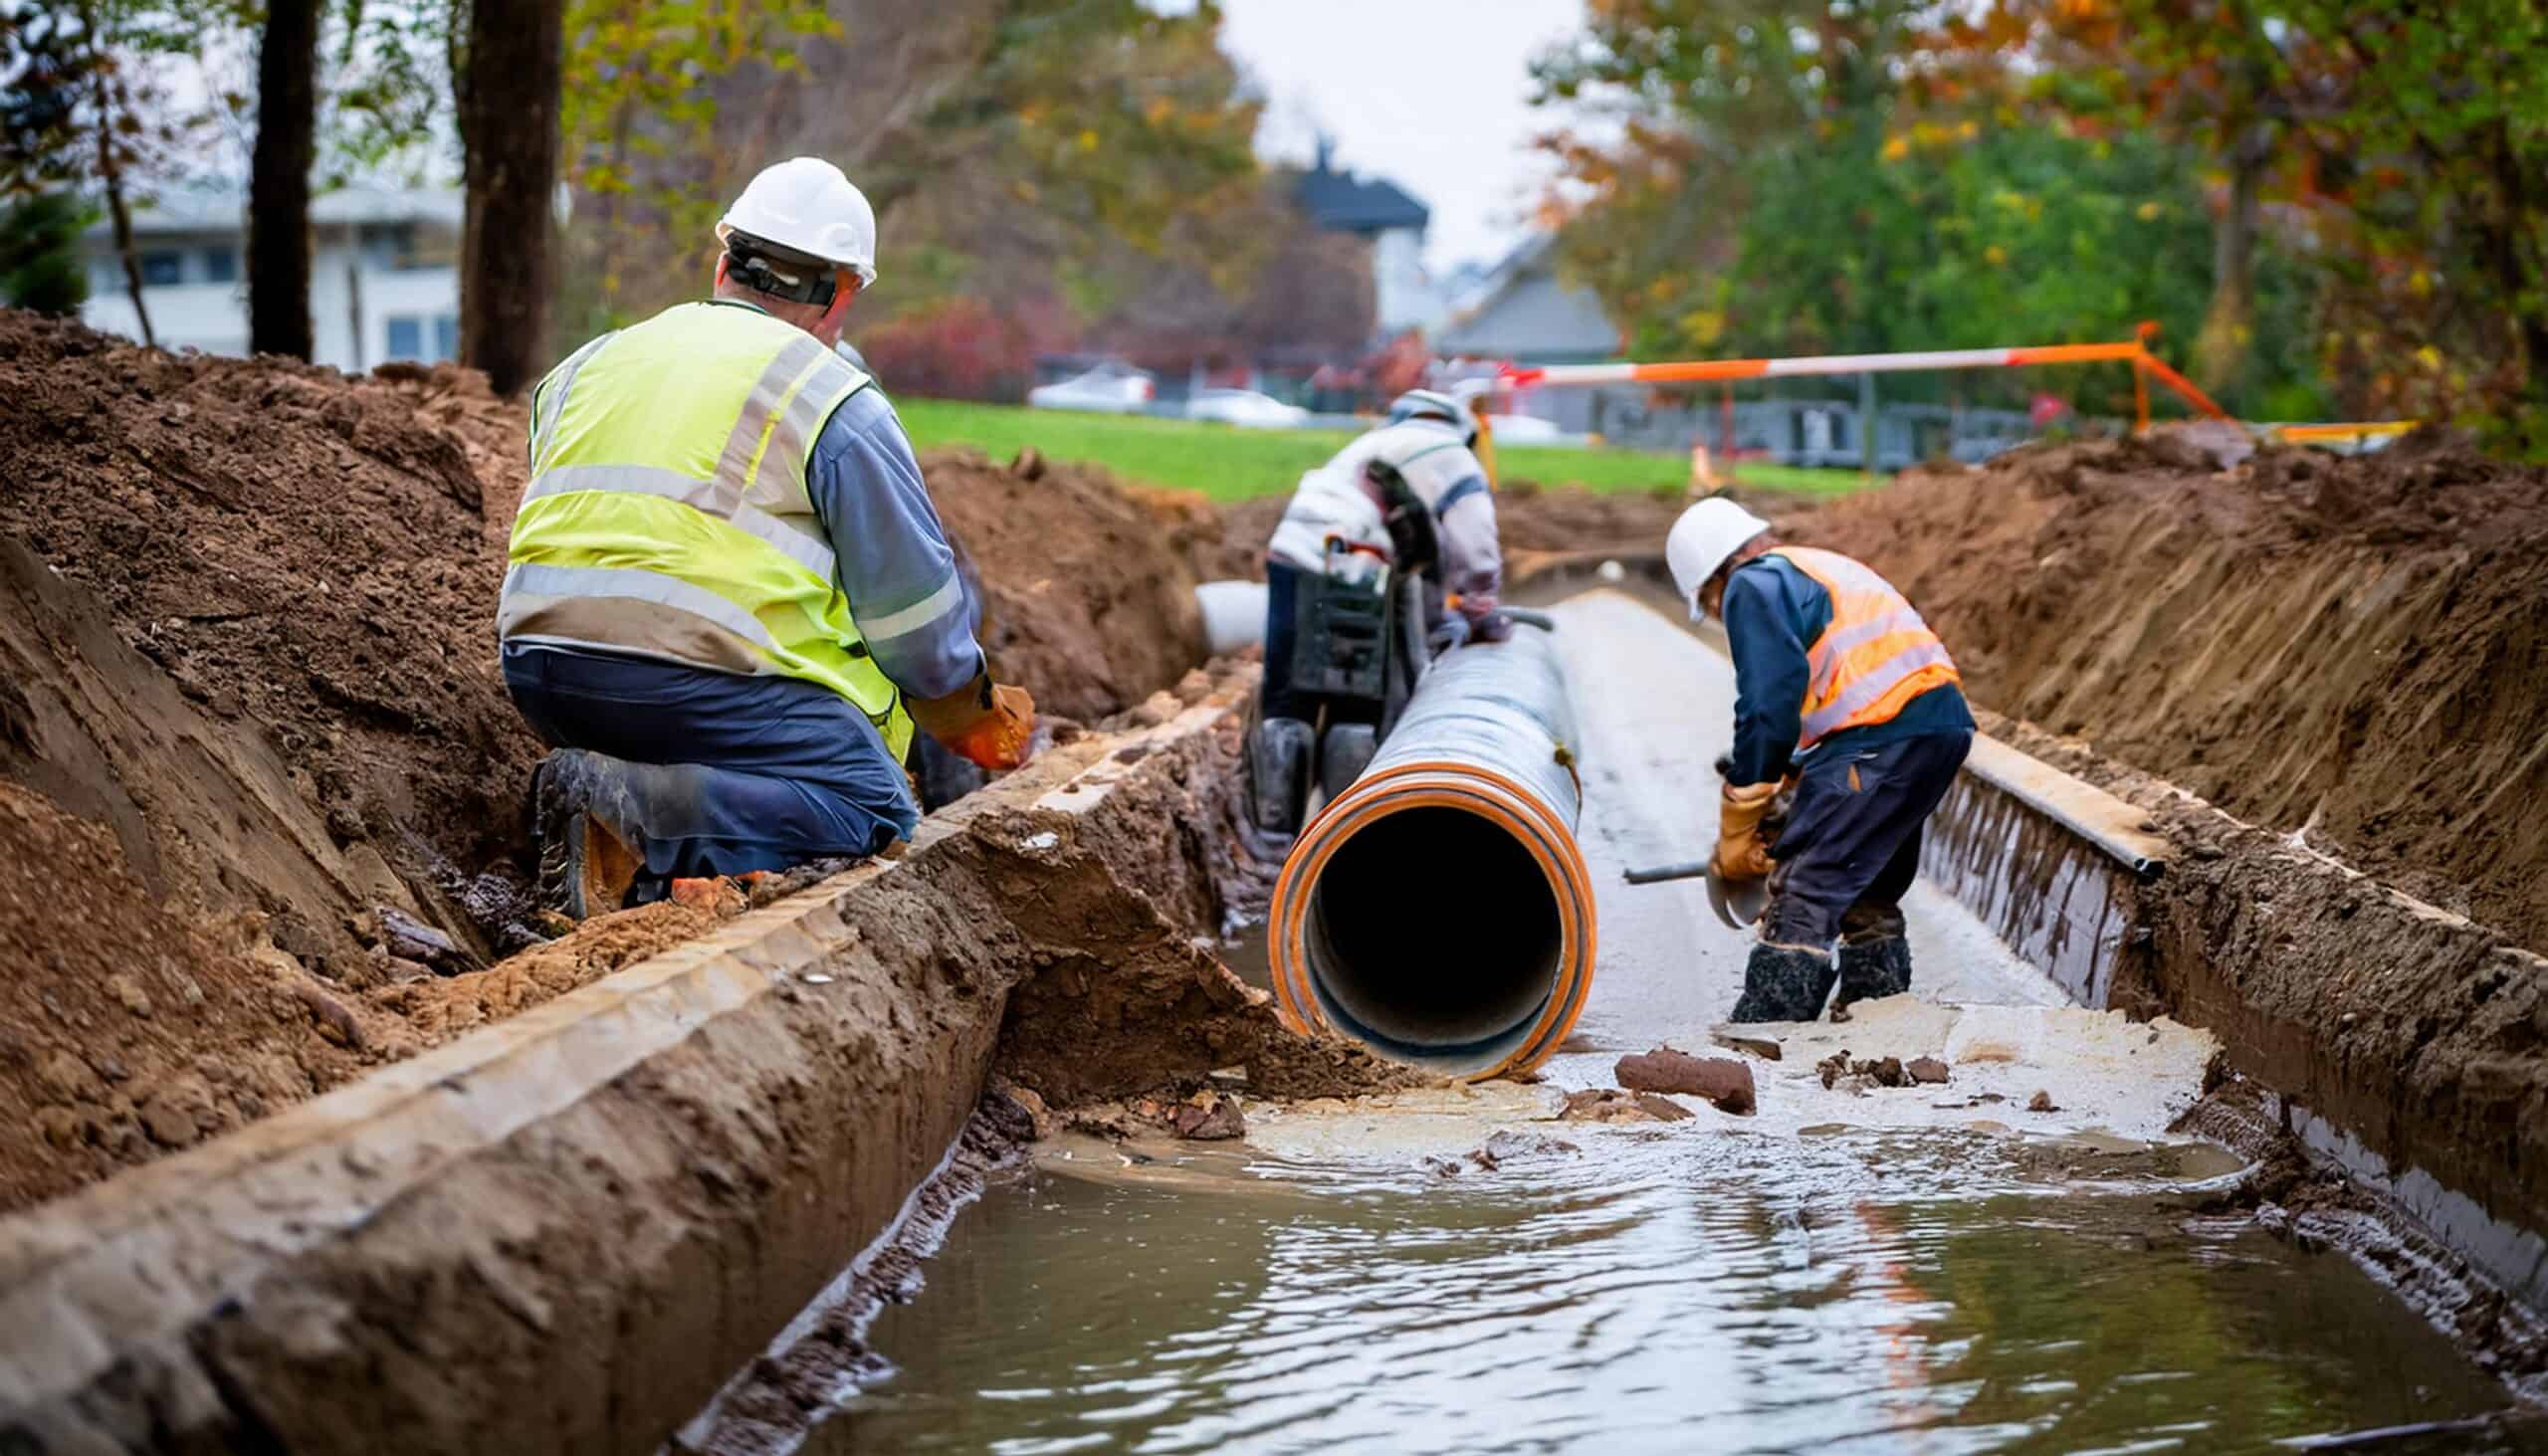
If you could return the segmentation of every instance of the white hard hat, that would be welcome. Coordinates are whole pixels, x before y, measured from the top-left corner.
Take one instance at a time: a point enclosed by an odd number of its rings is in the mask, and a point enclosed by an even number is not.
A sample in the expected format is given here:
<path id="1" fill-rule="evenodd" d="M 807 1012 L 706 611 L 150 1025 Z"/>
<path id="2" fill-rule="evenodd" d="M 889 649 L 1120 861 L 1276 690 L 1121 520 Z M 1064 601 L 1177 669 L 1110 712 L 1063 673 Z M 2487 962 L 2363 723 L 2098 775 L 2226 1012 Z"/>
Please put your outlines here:
<path id="1" fill-rule="evenodd" d="M 1694 618 L 1698 615 L 1697 592 L 1744 545 L 1770 529 L 1770 524 L 1731 500 L 1713 496 L 1687 508 L 1670 528 L 1665 546 L 1666 561 L 1682 599 L 1689 604 Z"/>
<path id="2" fill-rule="evenodd" d="M 875 282 L 876 220 L 869 201 L 838 167 L 820 159 L 800 156 L 769 166 L 754 176 L 719 223 L 717 233 L 722 242 L 735 231 L 853 271 L 866 287 Z"/>
<path id="3" fill-rule="evenodd" d="M 1415 389 L 1401 394 L 1390 406 L 1387 419 L 1393 424 L 1413 419 L 1436 419 L 1452 425 L 1472 444 L 1477 437 L 1477 422 L 1468 405 L 1448 394 L 1428 389 Z"/>

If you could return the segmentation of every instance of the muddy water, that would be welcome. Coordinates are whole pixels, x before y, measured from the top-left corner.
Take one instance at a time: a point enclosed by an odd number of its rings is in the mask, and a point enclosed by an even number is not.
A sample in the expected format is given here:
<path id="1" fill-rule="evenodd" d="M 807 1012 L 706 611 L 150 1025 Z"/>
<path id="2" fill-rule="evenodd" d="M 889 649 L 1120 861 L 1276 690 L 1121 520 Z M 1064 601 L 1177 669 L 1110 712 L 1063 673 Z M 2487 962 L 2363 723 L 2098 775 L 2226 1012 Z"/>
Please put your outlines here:
<path id="1" fill-rule="evenodd" d="M 1926 886 L 1907 904 L 1917 957 L 1916 996 L 1862 1007 L 1848 1027 L 1786 1028 L 1779 1062 L 1754 1062 L 1760 1111 L 1636 1127 L 1557 1122 L 1566 1091 L 1608 1084 L 1616 1057 L 1663 1042 L 1701 1051 L 1739 988 L 1746 938 L 1715 925 L 1696 886 L 1623 887 L 1620 866 L 1703 854 L 1732 691 L 1722 661 L 1631 599 L 1597 592 L 1559 609 L 1586 742 L 1585 850 L 1601 890 L 1601 955 L 1592 1004 L 1544 1081 L 1284 1108 L 1254 1104 L 1244 1146 L 1060 1144 L 958 1219 L 916 1304 L 884 1313 L 868 1342 L 895 1368 L 814 1433 L 814 1450 L 1918 1451 L 2247 1450 L 2279 1441 L 2477 1418 L 2508 1404 L 2503 1389 L 2339 1254 L 2305 1252 L 2204 1208 L 2237 1170 L 2229 1155 L 2166 1131 L 2197 1094 L 2212 1045 L 2202 1033 L 2075 1008 L 1950 898 Z M 1939 1056 L 1954 1068 L 1941 1088 L 1823 1087 L 1814 1064 L 1844 1047 L 1856 1055 Z M 2536 1430 L 2451 1427 L 2388 1439 L 2380 1450 L 2548 1450 Z M 1261 985 L 1261 949 L 1242 938 L 1229 958 Z"/>
<path id="2" fill-rule="evenodd" d="M 2145 1166 L 2134 1179 L 2101 1176 L 2094 1155 L 2024 1164 L 1992 1140 L 1837 1138 L 1742 1148 L 1739 1139 L 1675 1139 L 1667 1131 L 1622 1146 L 1521 1154 L 1452 1175 L 1290 1166 L 1212 1152 L 1094 1172 L 1042 1170 L 996 1189 L 958 1223 L 916 1305 L 887 1312 L 869 1339 L 898 1368 L 816 1435 L 814 1450 L 1366 1450 L 1466 1452 L 1607 1450 L 2244 1450 L 2283 1439 L 2465 1417 L 2502 1408 L 2503 1392 L 2339 1256 L 2305 1256 L 2236 1222 L 2191 1216 Z M 2535 1436 L 2461 1432 L 2382 1450 L 2548 1450 Z"/>

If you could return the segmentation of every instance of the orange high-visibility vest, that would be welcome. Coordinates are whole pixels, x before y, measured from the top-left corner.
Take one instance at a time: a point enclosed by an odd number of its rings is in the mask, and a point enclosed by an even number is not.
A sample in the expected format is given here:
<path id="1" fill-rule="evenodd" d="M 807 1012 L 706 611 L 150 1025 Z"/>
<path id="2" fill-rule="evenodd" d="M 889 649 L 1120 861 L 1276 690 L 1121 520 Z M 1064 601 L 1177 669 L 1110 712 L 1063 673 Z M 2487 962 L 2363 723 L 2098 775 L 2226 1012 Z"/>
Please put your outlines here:
<path id="1" fill-rule="evenodd" d="M 1838 553 L 1810 547 L 1782 546 L 1765 553 L 1783 557 L 1825 588 L 1831 598 L 1831 621 L 1807 650 L 1810 679 L 1804 706 L 1799 751 L 1804 751 L 1834 732 L 1891 721 L 1915 697 L 1943 684 L 1960 683 L 1960 676 L 1940 639 L 1898 591 L 1865 565 Z"/>

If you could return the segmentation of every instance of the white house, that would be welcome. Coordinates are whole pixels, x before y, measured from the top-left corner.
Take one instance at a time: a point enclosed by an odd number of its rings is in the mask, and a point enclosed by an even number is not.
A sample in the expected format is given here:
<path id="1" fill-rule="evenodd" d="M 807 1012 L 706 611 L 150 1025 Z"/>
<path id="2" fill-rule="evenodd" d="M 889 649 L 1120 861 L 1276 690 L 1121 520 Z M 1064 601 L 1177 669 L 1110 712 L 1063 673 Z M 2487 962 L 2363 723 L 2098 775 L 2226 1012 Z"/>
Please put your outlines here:
<path id="1" fill-rule="evenodd" d="M 458 245 L 462 215 L 462 195 L 454 189 L 396 190 L 354 187 L 320 195 L 312 204 L 313 264 L 311 295 L 315 362 L 357 372 L 391 360 L 439 361 L 456 357 L 458 346 Z M 247 353 L 245 193 L 237 188 L 178 190 L 133 213 L 132 224 L 145 304 L 160 346 L 232 354 Z M 109 224 L 101 221 L 83 237 L 92 294 L 82 315 L 91 326 L 138 338 L 141 334 Z"/>
<path id="2" fill-rule="evenodd" d="M 1384 179 L 1361 177 L 1333 166 L 1332 145 L 1321 137 L 1315 166 L 1297 179 L 1295 195 L 1321 229 L 1355 234 L 1370 241 L 1376 300 L 1376 325 L 1384 336 L 1408 329 L 1429 330 L 1440 321 L 1445 304 L 1422 264 L 1422 251 L 1430 210 L 1412 196 Z"/>

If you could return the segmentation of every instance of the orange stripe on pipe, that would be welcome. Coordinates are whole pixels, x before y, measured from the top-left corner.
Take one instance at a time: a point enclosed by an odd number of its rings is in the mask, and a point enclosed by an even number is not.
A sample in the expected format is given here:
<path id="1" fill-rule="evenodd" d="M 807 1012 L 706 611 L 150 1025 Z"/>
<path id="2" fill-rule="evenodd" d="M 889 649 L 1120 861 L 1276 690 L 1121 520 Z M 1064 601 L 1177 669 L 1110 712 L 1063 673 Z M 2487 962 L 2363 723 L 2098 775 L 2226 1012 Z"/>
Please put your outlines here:
<path id="1" fill-rule="evenodd" d="M 1491 1064 L 1452 1073 L 1464 1080 L 1480 1080 L 1537 1067 L 1557 1051 L 1579 1019 L 1587 1002 L 1597 955 L 1597 932 L 1591 872 L 1570 829 L 1537 796 L 1509 776 L 1475 763 L 1427 759 L 1398 764 L 1353 785 L 1306 826 L 1275 887 L 1269 948 L 1279 1017 L 1293 1031 L 1339 1033 L 1319 999 L 1307 957 L 1307 921 L 1318 880 L 1336 854 L 1362 829 L 1395 813 L 1422 807 L 1448 808 L 1475 815 L 1502 830 L 1528 854 L 1547 883 L 1558 912 L 1560 935 L 1554 980 L 1539 1015 L 1507 1052 Z"/>
<path id="2" fill-rule="evenodd" d="M 1547 880 L 1559 911 L 1562 946 L 1556 980 L 1540 1019 L 1506 1057 L 1489 1066 L 1459 1074 L 1472 1081 L 1544 1063 L 1572 1030 L 1588 997 L 1598 940 L 1590 872 L 1573 837 L 1536 797 L 1505 776 L 1472 764 L 1427 760 L 1400 765 L 1357 784 L 1323 811 L 1301 837 L 1313 850 L 1289 858 L 1275 891 L 1275 914 L 1269 936 L 1280 1017 L 1291 1029 L 1337 1032 L 1318 1000 L 1305 957 L 1294 952 L 1304 945 L 1311 890 L 1334 854 L 1364 826 L 1392 813 L 1418 807 L 1449 807 L 1476 814 L 1501 828 L 1529 853 Z"/>

